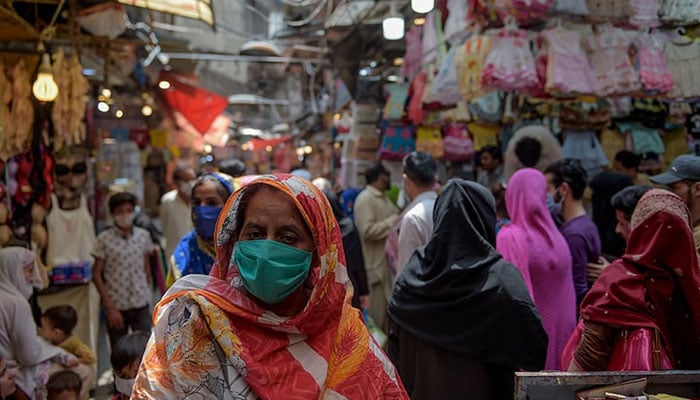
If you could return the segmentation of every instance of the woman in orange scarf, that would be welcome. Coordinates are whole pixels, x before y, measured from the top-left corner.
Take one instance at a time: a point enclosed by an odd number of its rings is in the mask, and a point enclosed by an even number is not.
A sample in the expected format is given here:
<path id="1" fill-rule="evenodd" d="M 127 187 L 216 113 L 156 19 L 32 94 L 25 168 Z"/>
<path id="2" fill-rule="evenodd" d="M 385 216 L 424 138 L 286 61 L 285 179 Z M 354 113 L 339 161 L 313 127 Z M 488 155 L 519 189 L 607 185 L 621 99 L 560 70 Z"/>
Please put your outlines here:
<path id="1" fill-rule="evenodd" d="M 308 181 L 289 175 L 262 176 L 239 189 L 227 202 L 219 218 L 216 231 L 216 260 L 210 276 L 189 275 L 176 282 L 155 309 L 156 323 L 132 393 L 133 398 L 160 399 L 205 398 L 230 399 L 313 399 L 324 398 L 353 399 L 408 398 L 395 369 L 363 325 L 359 312 L 350 305 L 352 290 L 347 273 L 340 232 L 325 196 Z"/>

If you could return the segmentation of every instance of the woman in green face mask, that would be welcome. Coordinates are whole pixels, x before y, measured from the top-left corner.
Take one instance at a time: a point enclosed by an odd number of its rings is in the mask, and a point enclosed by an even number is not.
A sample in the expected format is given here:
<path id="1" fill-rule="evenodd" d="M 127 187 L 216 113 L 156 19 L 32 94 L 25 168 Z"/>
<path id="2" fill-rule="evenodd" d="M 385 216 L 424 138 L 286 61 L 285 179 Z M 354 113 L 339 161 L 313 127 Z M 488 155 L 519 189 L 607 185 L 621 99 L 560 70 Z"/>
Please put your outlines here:
<path id="1" fill-rule="evenodd" d="M 348 278 L 340 231 L 325 195 L 305 179 L 285 174 L 259 177 L 236 191 L 224 205 L 214 235 L 216 253 L 215 264 L 209 276 L 191 274 L 178 280 L 155 309 L 156 324 L 132 392 L 133 398 L 169 398 L 312 399 L 333 397 L 353 399 L 408 399 L 406 393 L 395 370 L 363 324 L 359 310 L 351 307 L 352 287 Z"/>

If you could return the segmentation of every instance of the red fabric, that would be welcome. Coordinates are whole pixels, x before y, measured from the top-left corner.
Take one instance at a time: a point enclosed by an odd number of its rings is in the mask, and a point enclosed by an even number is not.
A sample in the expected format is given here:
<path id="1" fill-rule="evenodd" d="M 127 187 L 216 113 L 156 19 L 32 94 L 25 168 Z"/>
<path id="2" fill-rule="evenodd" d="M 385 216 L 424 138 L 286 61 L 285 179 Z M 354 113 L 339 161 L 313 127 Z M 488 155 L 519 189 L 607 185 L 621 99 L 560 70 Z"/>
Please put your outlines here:
<path id="1" fill-rule="evenodd" d="M 581 313 L 583 319 L 618 327 L 658 328 L 662 334 L 662 340 L 667 348 L 687 347 L 687 340 L 696 342 L 690 346 L 696 348 L 700 337 L 700 272 L 692 234 L 688 220 L 689 213 L 681 198 L 667 191 L 656 189 L 644 195 L 635 210 L 635 214 L 642 213 L 649 208 L 656 208 L 633 226 L 628 242 L 625 255 L 606 268 L 582 302 Z M 691 324 L 679 330 L 677 322 L 683 319 L 679 313 L 688 313 Z M 665 211 L 673 209 L 684 209 L 684 218 L 673 212 Z"/>
<path id="2" fill-rule="evenodd" d="M 623 334 L 616 340 L 607 368 L 608 371 L 651 371 L 656 369 L 654 365 L 654 332 L 646 328 L 639 328 L 630 330 Z M 574 359 L 573 355 L 581 341 L 584 329 L 584 322 L 580 321 L 565 347 L 562 353 L 561 364 L 563 370 L 567 370 L 571 363 Z M 670 358 L 667 350 L 661 347 L 659 357 L 660 365 L 658 369 L 673 369 L 674 365 Z"/>
<path id="3" fill-rule="evenodd" d="M 162 93 L 170 107 L 179 112 L 203 135 L 207 132 L 216 118 L 225 110 L 228 105 L 228 99 L 211 92 L 187 84 L 175 79 L 170 80 L 171 87 Z"/>

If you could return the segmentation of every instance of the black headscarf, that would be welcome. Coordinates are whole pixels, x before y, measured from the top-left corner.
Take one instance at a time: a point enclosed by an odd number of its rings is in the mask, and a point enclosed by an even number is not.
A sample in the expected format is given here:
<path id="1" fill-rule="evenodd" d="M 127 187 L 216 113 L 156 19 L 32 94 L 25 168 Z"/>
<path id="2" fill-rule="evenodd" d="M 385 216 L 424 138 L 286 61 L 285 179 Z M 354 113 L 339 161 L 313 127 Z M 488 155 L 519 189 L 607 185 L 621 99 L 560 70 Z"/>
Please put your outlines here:
<path id="1" fill-rule="evenodd" d="M 623 238 L 614 231 L 617 223 L 614 209 L 610 201 L 613 196 L 624 188 L 633 185 L 633 179 L 626 175 L 611 171 L 604 171 L 595 176 L 590 182 L 590 186 L 593 192 L 592 199 L 592 213 L 593 220 L 597 227 L 601 240 L 603 254 L 617 257 L 622 256 L 625 248 L 625 242 Z"/>
<path id="2" fill-rule="evenodd" d="M 506 365 L 531 370 L 541 370 L 545 364 L 548 340 L 538 313 L 529 295 L 523 279 L 516 267 L 504 260 L 495 250 L 495 200 L 489 191 L 476 183 L 454 178 L 448 182 L 437 199 L 434 210 L 434 232 L 428 244 L 415 252 L 397 280 L 389 307 L 389 314 L 397 325 L 419 338 L 447 350 L 466 355 L 488 364 Z"/>

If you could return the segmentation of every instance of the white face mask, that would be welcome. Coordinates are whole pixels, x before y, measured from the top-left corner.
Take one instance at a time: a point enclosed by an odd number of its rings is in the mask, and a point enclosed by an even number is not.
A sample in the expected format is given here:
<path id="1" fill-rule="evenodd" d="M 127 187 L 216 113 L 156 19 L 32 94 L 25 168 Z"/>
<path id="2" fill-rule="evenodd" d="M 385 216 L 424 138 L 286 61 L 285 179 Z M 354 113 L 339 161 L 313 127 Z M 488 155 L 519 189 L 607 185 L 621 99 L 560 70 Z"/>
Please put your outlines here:
<path id="1" fill-rule="evenodd" d="M 116 216 L 113 217 L 115 223 L 118 227 L 123 228 L 127 228 L 131 227 L 135 218 L 135 214 L 133 213 L 129 213 L 127 214 L 123 214 Z"/>
<path id="2" fill-rule="evenodd" d="M 114 379 L 116 390 L 120 393 L 127 395 L 131 395 L 132 391 L 135 381 L 135 379 L 126 379 L 115 376 Z"/>

